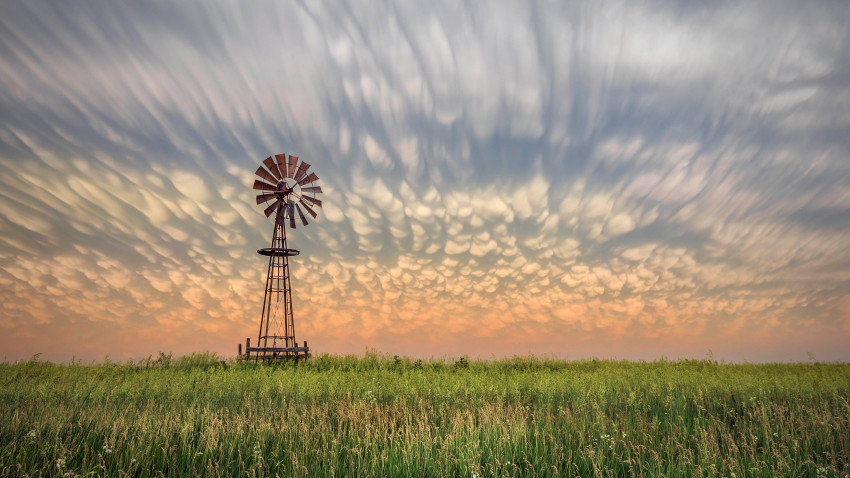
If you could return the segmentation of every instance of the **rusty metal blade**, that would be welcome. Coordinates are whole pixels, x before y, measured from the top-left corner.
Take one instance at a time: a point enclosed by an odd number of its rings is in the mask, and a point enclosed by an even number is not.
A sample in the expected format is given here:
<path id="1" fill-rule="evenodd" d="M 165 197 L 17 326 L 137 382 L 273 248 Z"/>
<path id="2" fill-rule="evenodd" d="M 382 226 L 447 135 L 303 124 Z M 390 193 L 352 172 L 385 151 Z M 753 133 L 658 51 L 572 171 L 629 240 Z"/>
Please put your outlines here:
<path id="1" fill-rule="evenodd" d="M 303 196 L 299 202 L 305 209 L 314 219 L 317 217 L 317 213 L 304 202 Z"/>
<path id="2" fill-rule="evenodd" d="M 322 193 L 322 190 L 320 186 L 312 186 L 308 187 L 304 187 L 301 189 L 303 192 L 316 193 Z"/>
<path id="3" fill-rule="evenodd" d="M 294 204 L 290 199 L 288 206 L 288 210 L 290 226 L 293 229 L 297 228 L 296 227 L 294 215 Z"/>
<path id="4" fill-rule="evenodd" d="M 322 201 L 309 196 L 303 196 L 302 199 L 306 200 L 319 207 L 322 207 Z"/>
<path id="5" fill-rule="evenodd" d="M 302 161 L 298 168 L 294 177 L 295 181 L 299 182 L 301 179 L 306 173 L 310 166 L 310 164 L 303 161 Z"/>
<path id="6" fill-rule="evenodd" d="M 256 175 L 270 182 L 271 183 L 276 183 L 279 181 L 261 166 L 259 166 L 257 170 L 255 172 Z"/>
<path id="7" fill-rule="evenodd" d="M 276 198 L 276 194 L 274 193 L 266 193 L 256 196 L 256 200 L 258 205 L 260 204 Z"/>
<path id="8" fill-rule="evenodd" d="M 287 177 L 291 178 L 294 177 L 298 160 L 298 156 L 296 156 L 290 155 L 288 161 L 288 166 Z"/>
<path id="9" fill-rule="evenodd" d="M 271 156 L 270 156 L 264 160 L 263 159 L 263 163 L 272 175 L 278 181 L 282 178 L 276 164 Z"/>
<path id="10" fill-rule="evenodd" d="M 280 154 L 276 154 L 275 157 L 276 163 L 282 178 L 288 177 L 287 174 L 286 160 L 286 156 L 285 152 Z"/>
<path id="11" fill-rule="evenodd" d="M 307 219 L 306 218 L 301 210 L 300 206 L 297 204 L 295 204 L 295 206 L 302 222 L 304 226 L 308 225 Z"/>
<path id="12" fill-rule="evenodd" d="M 298 184 L 302 185 L 307 183 L 311 183 L 318 180 L 320 178 L 314 173 L 310 173 L 310 174 L 306 176 L 299 181 L 298 180 Z"/>
<path id="13" fill-rule="evenodd" d="M 264 210 L 264 214 L 268 217 L 270 216 L 273 211 L 277 208 L 282 200 L 280 198 Z"/>
<path id="14" fill-rule="evenodd" d="M 253 189 L 258 190 L 264 190 L 273 191 L 277 190 L 277 187 L 271 184 L 269 184 L 259 180 L 255 180 L 253 187 Z"/>

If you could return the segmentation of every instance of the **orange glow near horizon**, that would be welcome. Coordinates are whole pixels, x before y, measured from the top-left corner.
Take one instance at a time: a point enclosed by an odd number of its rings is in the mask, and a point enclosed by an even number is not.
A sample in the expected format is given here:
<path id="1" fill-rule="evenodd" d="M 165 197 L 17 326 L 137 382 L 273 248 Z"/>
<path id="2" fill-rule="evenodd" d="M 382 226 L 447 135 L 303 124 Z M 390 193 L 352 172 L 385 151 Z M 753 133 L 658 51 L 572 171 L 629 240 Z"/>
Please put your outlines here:
<path id="1" fill-rule="evenodd" d="M 315 353 L 360 354 L 368 349 L 420 358 L 467 356 L 485 358 L 532 354 L 570 359 L 595 357 L 643 359 L 672 358 L 705 358 L 710 352 L 716 359 L 747 360 L 754 341 L 762 348 L 761 360 L 790 361 L 806 359 L 809 351 L 830 360 L 841 356 L 847 321 L 830 342 L 819 337 L 829 330 L 813 316 L 807 324 L 810 328 L 801 334 L 792 316 L 775 316 L 769 321 L 759 322 L 767 300 L 759 297 L 742 298 L 735 302 L 701 299 L 679 300 L 672 304 L 660 299 L 649 301 L 634 297 L 608 300 L 588 299 L 566 287 L 539 288 L 537 294 L 518 288 L 501 293 L 479 294 L 473 291 L 481 281 L 472 274 L 435 282 L 409 288 L 407 294 L 382 296 L 384 290 L 361 290 L 347 294 L 335 289 L 322 293 L 323 265 L 311 261 L 309 268 L 295 262 L 296 337 L 301 342 L 308 340 Z M 161 351 L 181 355 L 208 349 L 227 357 L 235 354 L 236 345 L 249 336 L 255 342 L 262 298 L 262 280 L 257 274 L 256 281 L 240 281 L 228 291 L 218 281 L 210 279 L 209 290 L 225 291 L 219 298 L 197 285 L 184 285 L 178 292 L 187 299 L 180 306 L 139 296 L 137 305 L 116 312 L 114 302 L 98 307 L 98 297 L 85 291 L 53 290 L 54 310 L 34 296 L 16 308 L 4 303 L 4 310 L 29 314 L 33 318 L 29 325 L 7 328 L 15 339 L 3 345 L 6 360 L 22 360 L 40 352 L 43 359 L 65 362 L 71 357 L 87 361 L 138 359 Z M 73 311 L 92 310 L 87 316 L 78 312 L 69 321 L 57 321 L 59 310 Z M 390 281 L 395 272 L 377 273 L 374 284 Z M 429 298 L 454 289 L 453 296 Z M 252 261 L 257 270 L 262 269 L 262 259 Z M 811 351 L 815 339 L 824 344 Z"/>

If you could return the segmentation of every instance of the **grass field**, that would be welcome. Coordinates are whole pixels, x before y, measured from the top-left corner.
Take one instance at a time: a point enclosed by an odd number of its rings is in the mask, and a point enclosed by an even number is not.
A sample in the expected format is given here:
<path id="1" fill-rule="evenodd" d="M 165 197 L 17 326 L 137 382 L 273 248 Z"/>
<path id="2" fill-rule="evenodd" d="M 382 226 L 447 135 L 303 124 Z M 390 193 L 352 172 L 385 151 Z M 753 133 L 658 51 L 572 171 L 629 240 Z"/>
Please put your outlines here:
<path id="1" fill-rule="evenodd" d="M 488 361 L 416 361 L 372 354 L 361 357 L 318 356 L 302 364 L 271 366 L 222 361 L 213 355 L 201 354 L 172 360 L 168 355 L 133 363 L 109 363 L 93 365 L 40 363 L 0 364 L 0 475 L 215 476 L 705 476 L 848 476 L 850 466 L 850 364 L 723 364 L 707 361 L 563 361 L 529 358 Z"/>

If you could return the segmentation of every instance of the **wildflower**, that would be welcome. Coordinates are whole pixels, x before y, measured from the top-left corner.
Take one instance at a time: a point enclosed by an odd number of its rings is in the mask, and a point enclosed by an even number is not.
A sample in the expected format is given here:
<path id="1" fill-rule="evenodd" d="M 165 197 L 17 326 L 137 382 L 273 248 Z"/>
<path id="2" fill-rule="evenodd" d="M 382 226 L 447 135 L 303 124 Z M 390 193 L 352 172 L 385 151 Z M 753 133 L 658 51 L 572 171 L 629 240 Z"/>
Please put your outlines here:
<path id="1" fill-rule="evenodd" d="M 63 458 L 61 458 L 56 460 L 56 465 L 58 469 L 60 469 L 65 466 L 65 459 Z"/>
<path id="2" fill-rule="evenodd" d="M 35 438 L 36 436 L 36 431 L 34 430 L 32 430 L 28 432 L 27 437 L 30 438 Z"/>
<path id="3" fill-rule="evenodd" d="M 112 449 L 107 446 L 107 444 L 104 444 L 102 448 L 102 449 L 104 452 L 104 453 L 108 454 L 112 453 Z"/>
<path id="4" fill-rule="evenodd" d="M 624 440 L 627 436 L 627 435 L 626 433 L 622 433 L 622 437 Z"/>
<path id="5" fill-rule="evenodd" d="M 778 433 L 776 432 L 774 432 L 773 435 L 774 437 L 778 437 Z"/>

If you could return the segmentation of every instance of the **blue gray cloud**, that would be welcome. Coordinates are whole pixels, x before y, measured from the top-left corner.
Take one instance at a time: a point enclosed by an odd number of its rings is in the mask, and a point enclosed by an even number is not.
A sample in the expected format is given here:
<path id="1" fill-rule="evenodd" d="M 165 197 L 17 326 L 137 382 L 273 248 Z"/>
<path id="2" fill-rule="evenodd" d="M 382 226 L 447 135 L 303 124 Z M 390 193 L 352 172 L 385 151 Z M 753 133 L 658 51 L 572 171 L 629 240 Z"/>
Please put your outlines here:
<path id="1" fill-rule="evenodd" d="M 0 6 L 0 328 L 9 358 L 25 357 L 41 346 L 61 356 L 146 355 L 162 348 L 182 352 L 208 347 L 225 353 L 258 322 L 264 266 L 253 251 L 268 242 L 271 228 L 254 203 L 250 188 L 257 163 L 270 154 L 289 151 L 314 164 L 326 194 L 322 215 L 314 225 L 296 231 L 292 240 L 303 252 L 294 268 L 298 334 L 325 351 L 362 351 L 365 346 L 415 355 L 543 353 L 612 356 L 703 355 L 708 348 L 735 359 L 799 359 L 814 350 L 823 358 L 847 358 L 843 343 L 850 335 L 850 162 L 850 63 L 847 28 L 850 6 L 837 3 L 754 2 L 695 5 L 686 2 L 440 3 L 243 4 L 219 2 L 137 4 L 20 2 Z M 83 337 L 110 344 L 107 348 L 78 345 Z"/>

